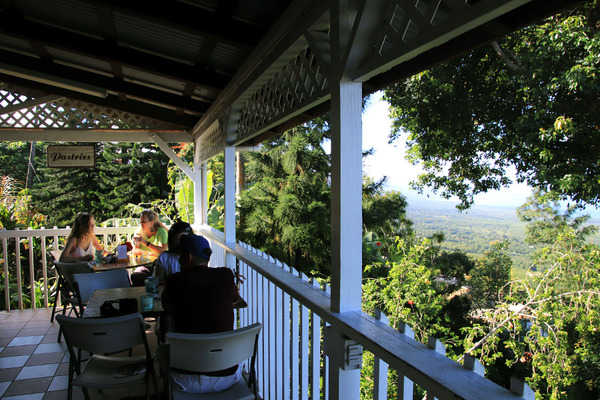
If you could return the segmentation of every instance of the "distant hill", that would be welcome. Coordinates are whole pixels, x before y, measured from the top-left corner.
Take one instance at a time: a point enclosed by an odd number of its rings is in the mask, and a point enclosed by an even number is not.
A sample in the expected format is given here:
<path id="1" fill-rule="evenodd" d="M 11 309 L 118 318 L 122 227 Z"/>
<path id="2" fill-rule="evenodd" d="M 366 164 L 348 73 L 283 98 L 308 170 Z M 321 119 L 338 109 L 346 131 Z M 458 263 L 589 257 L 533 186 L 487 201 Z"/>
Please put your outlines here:
<path id="1" fill-rule="evenodd" d="M 523 274 L 530 264 L 530 259 L 535 249 L 524 242 L 525 234 L 525 224 L 518 220 L 515 207 L 502 207 L 475 205 L 470 210 L 463 212 L 456 210 L 454 202 L 427 199 L 422 196 L 407 196 L 408 203 L 407 216 L 414 224 L 414 228 L 419 235 L 428 236 L 440 232 L 446 236 L 442 247 L 448 251 L 461 250 L 473 258 L 481 257 L 490 247 L 491 242 L 502 240 L 508 240 L 510 245 L 509 249 L 513 262 L 513 274 L 518 275 Z M 597 211 L 593 210 L 594 214 L 591 223 L 600 226 L 600 217 Z M 600 236 L 593 241 L 600 243 Z"/>

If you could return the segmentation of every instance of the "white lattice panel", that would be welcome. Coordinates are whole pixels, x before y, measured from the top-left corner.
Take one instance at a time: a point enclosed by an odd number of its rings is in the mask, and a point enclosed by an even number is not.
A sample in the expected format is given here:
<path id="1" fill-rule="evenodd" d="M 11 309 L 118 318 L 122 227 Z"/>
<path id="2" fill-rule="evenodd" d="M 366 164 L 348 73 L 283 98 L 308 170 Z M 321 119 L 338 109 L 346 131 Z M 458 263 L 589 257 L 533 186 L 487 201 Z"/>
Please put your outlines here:
<path id="1" fill-rule="evenodd" d="M 360 57 L 362 61 L 356 70 L 355 79 L 362 80 L 375 75 L 436 47 L 475 27 L 483 24 L 529 1 L 530 0 L 391 0 L 384 3 L 385 7 L 376 7 L 371 3 L 366 1 L 365 25 L 370 28 L 358 32 L 362 39 L 371 44 Z M 374 26 L 372 22 L 375 19 L 382 22 Z"/>
<path id="2" fill-rule="evenodd" d="M 0 128 L 21 129 L 122 129 L 150 129 L 154 130 L 177 129 L 177 127 L 154 119 L 73 99 L 64 98 L 53 102 L 37 105 L 0 115 Z M 0 111 L 9 107 L 14 110 L 15 106 L 36 99 L 19 93 L 8 91 L 0 90 Z"/>
<path id="3" fill-rule="evenodd" d="M 218 123 L 220 124 L 215 124 L 215 127 L 208 133 L 203 135 L 200 141 L 201 154 L 200 157 L 202 162 L 203 162 L 216 155 L 223 152 L 223 150 L 225 147 L 225 135 L 224 130 L 222 124 Z"/>
<path id="4" fill-rule="evenodd" d="M 242 106 L 239 126 L 236 135 L 237 140 L 243 139 L 274 122 L 283 116 L 301 108 L 305 105 L 326 94 L 329 86 L 327 79 L 315 56 L 308 47 L 292 61 L 288 64 L 267 83 L 261 88 Z"/>

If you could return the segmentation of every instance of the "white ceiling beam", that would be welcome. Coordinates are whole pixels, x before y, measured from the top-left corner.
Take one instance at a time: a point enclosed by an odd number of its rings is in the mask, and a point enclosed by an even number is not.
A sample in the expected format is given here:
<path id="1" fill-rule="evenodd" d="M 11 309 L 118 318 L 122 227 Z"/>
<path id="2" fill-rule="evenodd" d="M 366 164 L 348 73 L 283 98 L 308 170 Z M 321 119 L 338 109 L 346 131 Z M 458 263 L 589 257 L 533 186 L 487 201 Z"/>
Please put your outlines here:
<path id="1" fill-rule="evenodd" d="M 149 131 L 97 130 L 82 129 L 82 130 L 55 129 L 39 130 L 0 129 L 0 141 L 32 141 L 55 142 L 129 142 L 152 143 L 153 139 L 149 135 Z M 159 132 L 164 141 L 169 142 L 187 143 L 192 141 L 190 133 L 179 131 L 171 132 Z"/>

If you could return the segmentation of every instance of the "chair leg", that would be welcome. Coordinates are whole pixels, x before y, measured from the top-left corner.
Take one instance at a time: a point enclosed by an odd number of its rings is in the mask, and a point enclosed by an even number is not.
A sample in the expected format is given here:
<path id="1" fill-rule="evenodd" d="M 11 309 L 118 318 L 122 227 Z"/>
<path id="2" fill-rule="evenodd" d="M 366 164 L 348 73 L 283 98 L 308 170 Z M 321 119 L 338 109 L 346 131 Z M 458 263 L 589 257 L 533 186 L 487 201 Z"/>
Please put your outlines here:
<path id="1" fill-rule="evenodd" d="M 152 366 L 151 371 L 151 377 L 153 384 L 156 397 L 156 399 L 160 399 L 161 397 L 158 382 L 156 375 L 156 370 L 155 372 L 154 366 Z M 147 394 L 148 393 L 148 389 L 146 385 Z"/>
<path id="2" fill-rule="evenodd" d="M 57 339 L 58 340 L 56 341 L 60 343 L 61 341 L 62 327 L 59 327 L 59 331 Z M 67 304 L 63 304 L 62 313 L 63 317 L 66 313 Z"/>
<path id="3" fill-rule="evenodd" d="M 58 301 L 61 295 L 62 278 L 59 277 L 58 280 L 56 287 L 56 290 L 54 298 L 54 302 L 52 311 L 51 316 L 51 321 L 49 322 L 53 323 L 54 319 L 54 314 L 55 314 Z"/>
<path id="4" fill-rule="evenodd" d="M 51 315 L 51 321 L 49 322 L 53 323 L 54 319 L 54 314 L 56 313 L 56 309 L 58 297 L 58 292 L 56 296 L 55 294 L 54 302 Z"/>

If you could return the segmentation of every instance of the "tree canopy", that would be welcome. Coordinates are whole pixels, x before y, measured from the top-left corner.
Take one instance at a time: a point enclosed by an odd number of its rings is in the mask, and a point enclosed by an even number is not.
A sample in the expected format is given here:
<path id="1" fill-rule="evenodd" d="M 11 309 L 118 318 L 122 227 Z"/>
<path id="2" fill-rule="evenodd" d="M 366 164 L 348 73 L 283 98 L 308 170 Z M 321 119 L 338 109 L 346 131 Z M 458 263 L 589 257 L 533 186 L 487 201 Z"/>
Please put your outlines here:
<path id="1" fill-rule="evenodd" d="M 168 180 L 167 168 L 169 161 L 168 157 L 154 145 L 138 143 L 90 143 L 96 146 L 97 159 L 95 168 L 81 168 L 59 169 L 45 167 L 45 144 L 39 144 L 35 165 L 36 176 L 33 187 L 30 191 L 33 206 L 48 217 L 49 225 L 63 226 L 72 224 L 72 220 L 78 212 L 85 211 L 92 213 L 99 222 L 114 217 L 129 217 L 128 204 L 148 204 L 159 199 L 168 199 L 172 193 Z M 28 144 L 22 143 L 20 152 L 1 152 L 7 158 L 18 160 L 24 153 L 28 154 Z M 0 148 L 4 149 L 1 143 Z"/>
<path id="2" fill-rule="evenodd" d="M 265 142 L 261 151 L 245 154 L 246 187 L 240 194 L 237 204 L 238 220 L 237 236 L 241 240 L 306 273 L 329 277 L 330 267 L 330 206 L 331 198 L 330 175 L 330 157 L 323 146 L 329 137 L 329 124 L 325 118 L 319 118 Z M 363 227 L 366 234 L 363 244 L 363 265 L 372 259 L 370 253 L 377 258 L 385 251 L 376 236 L 403 235 L 410 231 L 411 222 L 406 218 L 406 200 L 399 192 L 386 192 L 382 189 L 384 180 L 376 182 L 365 177 L 363 184 Z M 373 248 L 372 252 L 364 252 L 370 243 Z"/>
<path id="3" fill-rule="evenodd" d="M 474 324 L 465 341 L 468 352 L 479 356 L 494 380 L 506 380 L 509 375 L 516 375 L 527 380 L 540 398 L 561 399 L 597 399 L 600 394 L 600 338 L 598 332 L 600 301 L 600 247 L 589 242 L 590 235 L 596 232 L 597 228 L 581 226 L 586 218 L 576 216 L 572 207 L 562 213 L 554 196 L 537 191 L 519 211 L 520 217 L 524 222 L 528 222 L 528 240 L 532 243 L 542 243 L 546 246 L 539 251 L 526 279 L 514 279 L 501 288 L 502 300 L 497 302 L 488 310 L 483 327 Z M 535 272 L 533 266 L 538 266 L 542 272 Z M 497 375 L 498 369 L 505 371 Z"/>
<path id="4" fill-rule="evenodd" d="M 383 97 L 391 104 L 393 125 L 390 141 L 398 140 L 404 132 L 408 132 L 408 157 L 413 164 L 421 163 L 425 171 L 413 185 L 421 191 L 427 187 L 447 198 L 457 196 L 460 200 L 459 208 L 469 208 L 476 194 L 498 189 L 511 183 L 511 167 L 514 167 L 516 180 L 544 190 L 557 192 L 562 199 L 569 199 L 579 204 L 600 204 L 600 122 L 599 104 L 600 80 L 598 69 L 600 62 L 600 9 L 596 1 L 520 30 L 498 41 L 416 75 L 388 89 Z"/>

